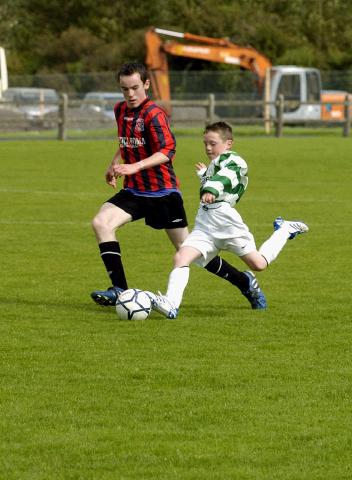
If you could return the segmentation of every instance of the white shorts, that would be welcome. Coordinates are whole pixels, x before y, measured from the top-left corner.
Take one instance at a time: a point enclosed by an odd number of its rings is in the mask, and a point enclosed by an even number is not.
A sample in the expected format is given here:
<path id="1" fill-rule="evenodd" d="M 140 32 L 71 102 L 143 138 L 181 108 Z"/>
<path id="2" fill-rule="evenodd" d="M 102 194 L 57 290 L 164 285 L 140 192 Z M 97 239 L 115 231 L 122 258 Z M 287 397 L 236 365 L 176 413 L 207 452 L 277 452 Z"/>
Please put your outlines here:
<path id="1" fill-rule="evenodd" d="M 230 251 L 240 257 L 256 250 L 255 240 L 253 236 L 237 211 L 226 202 L 221 202 L 208 205 L 200 205 L 195 221 L 195 227 L 183 243 L 182 246 L 189 246 L 194 248 L 201 252 L 202 257 L 194 262 L 204 267 L 222 250 Z"/>

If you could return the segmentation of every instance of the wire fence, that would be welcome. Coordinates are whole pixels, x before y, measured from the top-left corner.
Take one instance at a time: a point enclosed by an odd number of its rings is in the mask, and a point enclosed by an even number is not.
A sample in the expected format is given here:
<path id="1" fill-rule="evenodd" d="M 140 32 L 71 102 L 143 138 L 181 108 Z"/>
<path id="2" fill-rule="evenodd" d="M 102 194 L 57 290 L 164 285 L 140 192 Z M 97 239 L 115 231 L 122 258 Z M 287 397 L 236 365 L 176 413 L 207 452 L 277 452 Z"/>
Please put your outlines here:
<path id="1" fill-rule="evenodd" d="M 285 110 L 294 102 L 286 101 L 281 94 L 276 102 L 265 102 L 261 100 L 217 100 L 214 94 L 209 94 L 206 99 L 184 100 L 173 100 L 166 105 L 160 104 L 171 112 L 171 120 L 174 125 L 188 126 L 193 125 L 204 125 L 220 119 L 225 120 L 235 125 L 260 125 L 266 134 L 273 133 L 277 138 L 282 136 L 285 125 L 305 124 L 307 126 L 339 126 L 342 130 L 342 136 L 349 136 L 352 116 L 352 96 L 346 95 L 342 101 L 329 104 L 321 102 L 309 103 L 299 103 L 298 108 L 318 106 L 321 112 L 328 107 L 339 107 L 341 114 L 339 119 L 326 118 L 321 114 L 315 118 L 297 119 L 285 115 Z M 69 99 L 69 95 L 65 93 L 60 95 L 58 103 L 54 109 L 43 104 L 31 105 L 29 110 L 21 111 L 19 106 L 12 103 L 6 103 L 6 111 L 0 107 L 0 132 L 7 132 L 35 130 L 53 130 L 57 131 L 56 139 L 61 140 L 67 140 L 69 130 L 76 130 L 85 131 L 103 129 L 116 129 L 113 109 L 115 101 L 95 100 L 88 103 L 79 99 Z M 220 118 L 217 112 L 223 108 L 230 110 L 255 111 L 256 115 L 238 116 L 234 117 L 221 115 Z"/>
<path id="2" fill-rule="evenodd" d="M 123 96 L 118 92 L 114 72 L 105 72 L 80 75 L 49 75 L 15 76 L 10 77 L 10 90 L 41 89 L 49 89 L 57 100 L 48 105 L 45 95 L 39 97 L 31 103 L 13 99 L 0 99 L 0 133 L 36 130 L 55 130 L 59 139 L 67 139 L 67 131 L 71 129 L 86 131 L 100 129 L 116 129 L 113 110 L 114 104 Z M 171 109 L 171 120 L 173 124 L 185 126 L 203 125 L 208 122 L 222 118 L 234 124 L 262 125 L 267 133 L 274 131 L 276 136 L 282 135 L 284 125 L 298 123 L 294 120 L 289 123 L 285 117 L 285 105 L 289 105 L 284 98 L 279 102 L 264 103 L 262 95 L 258 93 L 255 76 L 250 72 L 236 70 L 232 71 L 216 72 L 211 71 L 197 72 L 183 71 L 170 73 L 171 94 L 172 100 L 166 107 Z M 345 72 L 321 72 L 324 89 L 335 90 L 352 91 L 352 71 Z M 348 136 L 350 132 L 351 114 L 350 98 L 345 97 L 340 105 L 342 116 L 333 123 L 342 127 L 343 136 Z M 332 124 L 317 117 L 312 121 L 303 123 L 327 125 Z M 331 104 L 320 104 L 322 109 L 331 108 Z M 11 86 L 16 85 L 16 89 Z"/>
<path id="3" fill-rule="evenodd" d="M 213 93 L 220 99 L 222 95 L 234 99 L 254 99 L 259 97 L 256 77 L 252 72 L 239 70 L 213 71 L 192 71 L 188 70 L 178 71 L 170 71 L 170 85 L 172 98 L 176 100 L 206 98 L 209 93 Z M 72 74 L 49 74 L 23 75 L 19 76 L 9 75 L 9 86 L 14 87 L 26 87 L 51 88 L 63 93 L 67 93 L 70 98 L 83 98 L 86 93 L 92 91 L 116 91 L 117 87 L 115 72 L 100 72 L 96 73 Z M 340 90 L 352 92 L 352 70 L 346 71 L 321 71 L 323 89 L 332 90 Z"/>

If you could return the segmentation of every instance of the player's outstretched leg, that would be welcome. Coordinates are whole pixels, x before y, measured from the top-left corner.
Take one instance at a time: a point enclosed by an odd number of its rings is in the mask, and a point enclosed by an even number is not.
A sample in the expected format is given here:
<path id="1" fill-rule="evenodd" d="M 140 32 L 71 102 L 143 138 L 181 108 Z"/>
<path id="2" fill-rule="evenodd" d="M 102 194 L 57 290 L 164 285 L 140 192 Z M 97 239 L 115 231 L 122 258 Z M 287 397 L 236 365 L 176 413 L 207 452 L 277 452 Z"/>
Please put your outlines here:
<path id="1" fill-rule="evenodd" d="M 249 281 L 249 285 L 247 290 L 242 290 L 242 294 L 247 298 L 251 305 L 252 309 L 256 309 L 258 310 L 267 308 L 267 304 L 265 295 L 261 290 L 258 282 L 253 272 L 249 271 L 242 272 L 247 276 Z"/>
<path id="2" fill-rule="evenodd" d="M 159 292 L 158 291 L 158 295 L 153 295 L 153 297 L 150 297 L 151 299 L 153 309 L 155 310 L 165 317 L 171 319 L 176 319 L 178 314 L 178 308 L 176 308 L 172 301 L 165 295 L 163 295 Z"/>
<path id="3" fill-rule="evenodd" d="M 306 224 L 300 221 L 286 221 L 281 217 L 280 216 L 275 219 L 273 223 L 274 228 L 274 232 L 282 228 L 284 228 L 288 230 L 289 236 L 289 240 L 294 239 L 298 234 L 302 234 L 308 232 L 309 228 Z"/>
<path id="4" fill-rule="evenodd" d="M 115 286 L 111 287 L 110 287 L 106 290 L 100 290 L 94 291 L 91 293 L 91 297 L 95 303 L 96 303 L 102 306 L 115 306 L 119 295 L 124 289 Z"/>

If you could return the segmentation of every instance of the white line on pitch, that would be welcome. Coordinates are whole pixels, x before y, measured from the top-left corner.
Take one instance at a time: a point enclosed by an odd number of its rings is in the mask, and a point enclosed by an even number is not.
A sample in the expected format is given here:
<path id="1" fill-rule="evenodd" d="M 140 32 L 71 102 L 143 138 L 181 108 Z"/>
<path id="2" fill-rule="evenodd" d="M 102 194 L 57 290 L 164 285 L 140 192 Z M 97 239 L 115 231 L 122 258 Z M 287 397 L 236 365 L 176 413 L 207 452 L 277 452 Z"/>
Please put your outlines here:
<path id="1" fill-rule="evenodd" d="M 25 189 L 0 188 L 0 193 L 26 193 L 42 195 L 57 195 L 78 196 L 78 197 L 85 196 L 94 196 L 99 197 L 100 195 L 94 192 L 84 192 L 52 191 L 37 190 Z"/>
<path id="2" fill-rule="evenodd" d="M 25 221 L 11 221 L 1 220 L 0 218 L 0 224 L 3 225 L 55 225 L 53 226 L 60 225 L 81 226 L 90 226 L 90 222 L 86 222 L 64 221 L 32 221 L 31 220 Z"/>

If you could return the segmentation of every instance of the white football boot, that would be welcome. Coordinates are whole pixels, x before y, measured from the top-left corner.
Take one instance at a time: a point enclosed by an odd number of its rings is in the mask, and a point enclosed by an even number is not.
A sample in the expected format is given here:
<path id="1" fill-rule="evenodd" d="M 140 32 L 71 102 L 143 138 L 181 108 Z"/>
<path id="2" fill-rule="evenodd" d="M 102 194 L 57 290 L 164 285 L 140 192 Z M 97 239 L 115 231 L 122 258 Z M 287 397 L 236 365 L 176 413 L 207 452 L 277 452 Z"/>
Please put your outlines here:
<path id="1" fill-rule="evenodd" d="M 171 319 L 176 319 L 178 314 L 178 308 L 176 308 L 174 304 L 170 301 L 166 295 L 162 295 L 159 291 L 157 295 L 153 294 L 153 297 L 149 297 L 151 298 L 152 308 L 158 312 L 165 317 Z"/>
<path id="2" fill-rule="evenodd" d="M 278 217 L 273 221 L 274 231 L 275 231 L 282 228 L 287 228 L 289 234 L 289 238 L 290 240 L 295 238 L 298 234 L 302 234 L 307 232 L 309 231 L 309 227 L 304 223 L 300 221 L 285 221 L 282 217 Z"/>

